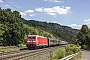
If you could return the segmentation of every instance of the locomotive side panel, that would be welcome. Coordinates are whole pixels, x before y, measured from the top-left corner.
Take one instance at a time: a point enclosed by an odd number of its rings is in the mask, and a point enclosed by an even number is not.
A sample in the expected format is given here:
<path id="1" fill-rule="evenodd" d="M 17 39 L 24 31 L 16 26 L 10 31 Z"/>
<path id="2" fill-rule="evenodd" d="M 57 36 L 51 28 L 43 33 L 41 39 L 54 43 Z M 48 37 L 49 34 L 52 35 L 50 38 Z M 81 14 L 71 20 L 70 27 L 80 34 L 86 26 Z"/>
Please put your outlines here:
<path id="1" fill-rule="evenodd" d="M 39 37 L 37 38 L 38 42 L 38 46 L 48 46 L 48 39 L 44 37 Z"/>
<path id="2" fill-rule="evenodd" d="M 37 35 L 29 35 L 27 40 L 26 45 L 29 49 L 31 48 L 35 49 L 48 46 L 53 46 L 58 45 L 65 44 L 65 42 L 60 40 L 56 40 L 51 38 L 44 37 Z"/>

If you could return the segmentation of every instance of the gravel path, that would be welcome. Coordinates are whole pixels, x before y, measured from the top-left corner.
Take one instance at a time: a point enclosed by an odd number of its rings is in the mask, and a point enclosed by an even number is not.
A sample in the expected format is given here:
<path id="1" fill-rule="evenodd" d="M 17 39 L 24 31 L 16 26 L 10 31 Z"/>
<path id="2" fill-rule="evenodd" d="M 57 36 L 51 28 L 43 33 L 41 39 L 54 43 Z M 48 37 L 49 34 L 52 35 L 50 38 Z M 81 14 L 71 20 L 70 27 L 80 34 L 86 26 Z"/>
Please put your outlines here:
<path id="1" fill-rule="evenodd" d="M 84 50 L 83 52 L 82 50 L 82 52 L 84 56 L 85 57 L 81 60 L 90 60 L 90 52 Z"/>

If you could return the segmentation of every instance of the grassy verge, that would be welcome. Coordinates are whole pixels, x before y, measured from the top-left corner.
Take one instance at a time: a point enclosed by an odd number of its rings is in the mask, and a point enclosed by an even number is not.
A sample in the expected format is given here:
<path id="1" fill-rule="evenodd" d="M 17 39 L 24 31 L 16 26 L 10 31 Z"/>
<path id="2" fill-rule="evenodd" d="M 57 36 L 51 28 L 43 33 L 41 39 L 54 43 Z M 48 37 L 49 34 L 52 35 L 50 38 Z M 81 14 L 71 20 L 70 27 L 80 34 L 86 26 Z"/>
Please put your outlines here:
<path id="1" fill-rule="evenodd" d="M 23 48 L 27 48 L 25 47 L 27 46 L 23 45 L 19 47 L 15 46 L 0 46 L 0 52 L 4 52 L 13 51 L 17 51 Z"/>

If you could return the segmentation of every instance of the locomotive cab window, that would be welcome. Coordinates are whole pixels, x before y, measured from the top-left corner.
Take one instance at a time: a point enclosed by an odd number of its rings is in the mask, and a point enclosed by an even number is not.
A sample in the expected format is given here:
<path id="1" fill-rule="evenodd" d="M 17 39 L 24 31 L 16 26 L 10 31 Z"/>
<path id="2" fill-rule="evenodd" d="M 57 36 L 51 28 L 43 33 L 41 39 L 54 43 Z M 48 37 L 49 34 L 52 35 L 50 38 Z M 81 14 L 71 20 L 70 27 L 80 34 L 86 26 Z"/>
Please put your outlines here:
<path id="1" fill-rule="evenodd" d="M 36 37 L 35 36 L 32 36 L 28 37 L 28 39 L 36 39 Z"/>

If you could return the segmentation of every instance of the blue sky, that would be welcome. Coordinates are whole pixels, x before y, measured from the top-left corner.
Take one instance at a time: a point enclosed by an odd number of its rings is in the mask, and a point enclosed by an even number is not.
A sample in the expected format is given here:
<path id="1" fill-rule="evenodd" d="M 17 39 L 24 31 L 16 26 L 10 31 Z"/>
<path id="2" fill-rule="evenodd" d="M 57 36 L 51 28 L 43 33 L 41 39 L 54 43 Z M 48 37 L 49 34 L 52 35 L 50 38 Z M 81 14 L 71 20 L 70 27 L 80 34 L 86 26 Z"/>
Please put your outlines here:
<path id="1" fill-rule="evenodd" d="M 76 29 L 80 29 L 83 24 L 89 25 L 88 26 L 90 29 L 90 0 L 0 0 L 0 7 L 3 9 L 9 8 L 13 10 L 11 11 L 15 10 L 19 11 L 23 18 L 27 20 L 31 20 L 32 19 L 40 21 L 44 21 L 48 22 L 57 23 L 61 25 L 68 26 L 69 26 Z M 15 7 L 12 7 L 13 6 Z"/>

